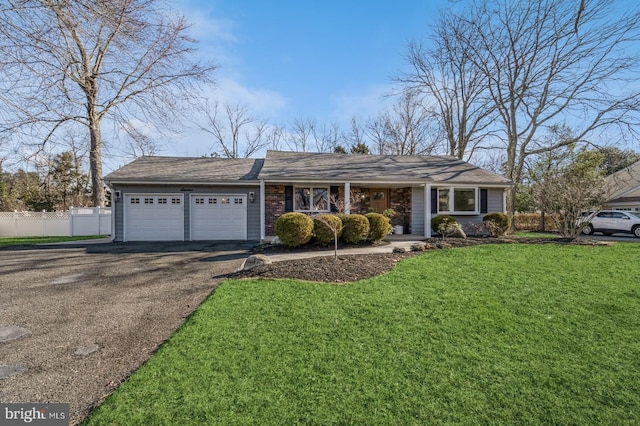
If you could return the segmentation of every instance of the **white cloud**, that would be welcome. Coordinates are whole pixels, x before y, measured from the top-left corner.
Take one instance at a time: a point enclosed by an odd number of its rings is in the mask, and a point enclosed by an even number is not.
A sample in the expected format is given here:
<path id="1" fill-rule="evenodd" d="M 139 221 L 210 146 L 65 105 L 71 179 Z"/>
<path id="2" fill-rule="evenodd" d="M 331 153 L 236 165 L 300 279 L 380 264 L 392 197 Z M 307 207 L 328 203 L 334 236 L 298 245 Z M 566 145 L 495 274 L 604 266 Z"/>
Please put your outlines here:
<path id="1" fill-rule="evenodd" d="M 213 101 L 217 101 L 222 104 L 241 105 L 246 105 L 250 114 L 257 119 L 264 119 L 271 120 L 275 118 L 279 112 L 285 108 L 288 102 L 284 95 L 276 91 L 246 86 L 236 79 L 228 77 L 218 77 L 215 85 L 206 96 Z"/>

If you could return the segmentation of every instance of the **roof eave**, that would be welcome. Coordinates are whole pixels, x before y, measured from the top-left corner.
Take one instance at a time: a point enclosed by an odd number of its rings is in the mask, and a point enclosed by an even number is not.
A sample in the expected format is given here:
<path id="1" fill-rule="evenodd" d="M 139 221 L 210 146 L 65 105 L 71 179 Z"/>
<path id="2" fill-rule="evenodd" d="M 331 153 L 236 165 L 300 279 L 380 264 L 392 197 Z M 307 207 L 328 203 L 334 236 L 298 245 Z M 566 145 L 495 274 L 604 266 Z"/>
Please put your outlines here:
<path id="1" fill-rule="evenodd" d="M 425 184 L 447 186 L 458 186 L 462 185 L 469 186 L 498 187 L 510 187 L 514 185 L 512 182 L 499 182 L 463 181 L 440 181 L 418 180 L 395 180 L 373 179 L 349 179 L 333 178 L 329 179 L 325 178 L 291 178 L 287 179 L 283 178 L 262 178 L 266 183 L 287 184 L 325 184 L 348 183 L 352 185 L 369 185 L 373 184 L 378 185 L 382 184 L 391 185 L 418 186 L 424 186 Z"/>
<path id="2" fill-rule="evenodd" d="M 109 185 L 115 184 L 124 185 L 183 185 L 204 186 L 219 185 L 232 186 L 255 185 L 259 185 L 260 181 L 256 179 L 248 180 L 243 180 L 223 181 L 219 180 L 215 181 L 211 180 L 200 181 L 176 180 L 163 180 L 127 179 L 121 178 L 123 179 L 105 179 L 105 182 Z"/>

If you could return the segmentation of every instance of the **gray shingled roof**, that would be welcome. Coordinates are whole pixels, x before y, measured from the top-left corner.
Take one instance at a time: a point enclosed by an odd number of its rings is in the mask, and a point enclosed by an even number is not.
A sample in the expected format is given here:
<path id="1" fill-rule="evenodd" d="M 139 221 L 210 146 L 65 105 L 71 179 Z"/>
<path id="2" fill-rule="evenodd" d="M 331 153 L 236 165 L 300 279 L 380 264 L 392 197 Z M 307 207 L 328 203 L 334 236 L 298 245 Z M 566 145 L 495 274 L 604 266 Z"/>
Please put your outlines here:
<path id="1" fill-rule="evenodd" d="M 499 184 L 510 185 L 512 181 L 452 156 L 403 156 L 348 154 L 307 153 L 268 151 L 263 167 L 258 176 L 266 181 L 293 181 L 300 180 L 309 181 L 316 180 L 320 181 L 355 182 L 363 181 L 378 182 L 414 182 L 470 184 Z"/>
<path id="2" fill-rule="evenodd" d="M 511 185 L 509 180 L 476 166 L 450 156 L 403 156 L 347 154 L 307 153 L 268 151 L 265 159 L 234 159 L 212 158 L 168 157 L 147 156 L 139 158 L 106 176 L 105 180 L 111 182 L 172 183 L 201 182 L 205 183 L 265 180 L 282 182 L 311 181 L 352 182 L 411 182 L 430 183 Z"/>
<path id="3" fill-rule="evenodd" d="M 112 182 L 120 181 L 157 183 L 164 182 L 220 182 L 249 181 L 256 180 L 263 163 L 264 159 L 237 159 L 213 158 L 165 157 L 147 156 L 141 157 L 111 173 L 103 178 L 107 181 Z"/>
<path id="4" fill-rule="evenodd" d="M 639 161 L 605 178 L 605 190 L 610 199 L 617 199 L 634 190 L 640 187 L 640 161 Z"/>

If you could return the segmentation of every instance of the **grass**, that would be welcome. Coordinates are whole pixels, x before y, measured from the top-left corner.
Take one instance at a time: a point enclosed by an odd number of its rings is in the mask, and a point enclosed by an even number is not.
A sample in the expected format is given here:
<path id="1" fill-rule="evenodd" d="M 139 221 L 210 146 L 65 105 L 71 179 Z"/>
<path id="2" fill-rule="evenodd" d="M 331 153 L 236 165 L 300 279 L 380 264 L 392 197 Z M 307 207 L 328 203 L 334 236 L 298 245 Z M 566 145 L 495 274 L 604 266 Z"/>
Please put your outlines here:
<path id="1" fill-rule="evenodd" d="M 640 244 L 618 244 L 611 246 L 527 245 L 493 245 L 434 251 L 405 260 L 389 274 L 350 285 L 332 285 L 285 280 L 224 282 L 157 353 L 96 410 L 86 424 L 223 424 L 228 425 L 325 424 L 410 425 L 439 424 L 572 424 L 640 424 Z"/>
<path id="2" fill-rule="evenodd" d="M 29 245 L 47 243 L 54 243 L 72 241 L 85 240 L 103 238 L 106 236 L 98 235 L 93 236 L 76 236 L 72 237 L 66 236 L 33 237 L 0 237 L 0 247 L 4 246 L 19 245 Z"/>

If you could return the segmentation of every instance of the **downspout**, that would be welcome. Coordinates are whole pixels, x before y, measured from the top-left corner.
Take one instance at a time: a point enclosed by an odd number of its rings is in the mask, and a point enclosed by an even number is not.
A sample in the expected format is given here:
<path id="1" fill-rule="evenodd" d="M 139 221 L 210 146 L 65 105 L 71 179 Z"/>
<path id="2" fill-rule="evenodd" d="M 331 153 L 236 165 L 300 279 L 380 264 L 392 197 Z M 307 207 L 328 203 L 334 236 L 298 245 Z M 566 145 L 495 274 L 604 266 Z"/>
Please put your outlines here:
<path id="1" fill-rule="evenodd" d="M 431 184 L 425 184 L 424 188 L 424 196 L 425 200 L 424 205 L 424 234 L 425 238 L 431 238 Z"/>
<path id="2" fill-rule="evenodd" d="M 111 186 L 110 182 L 104 181 L 105 185 L 110 189 L 111 195 L 111 219 L 110 217 L 111 223 L 111 230 L 110 241 L 113 242 L 115 241 L 116 228 L 115 227 L 116 205 L 115 207 L 116 200 L 114 187 Z M 98 221 L 100 221 L 99 214 L 98 215 Z"/>
<path id="3" fill-rule="evenodd" d="M 345 203 L 344 201 L 345 208 L 345 212 L 346 214 L 350 214 L 350 182 L 345 182 L 344 187 L 344 193 Z"/>
<path id="4" fill-rule="evenodd" d="M 265 185 L 264 180 L 260 180 L 260 239 L 263 243 L 266 237 L 265 232 L 266 234 L 265 225 Z"/>

